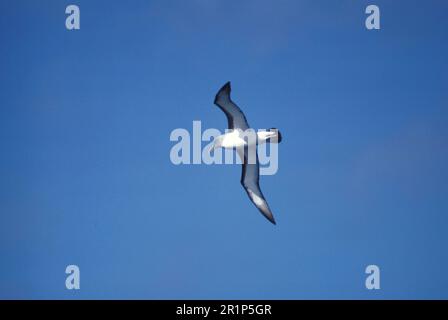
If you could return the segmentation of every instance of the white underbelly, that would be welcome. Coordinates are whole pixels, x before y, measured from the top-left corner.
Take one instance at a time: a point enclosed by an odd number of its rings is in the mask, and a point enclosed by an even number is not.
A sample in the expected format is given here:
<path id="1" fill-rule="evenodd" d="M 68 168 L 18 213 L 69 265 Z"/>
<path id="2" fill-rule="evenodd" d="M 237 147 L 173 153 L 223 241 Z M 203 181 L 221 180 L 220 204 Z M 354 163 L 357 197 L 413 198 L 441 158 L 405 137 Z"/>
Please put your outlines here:
<path id="1" fill-rule="evenodd" d="M 266 140 L 276 135 L 275 134 L 274 132 L 257 132 L 257 137 L 255 138 L 251 138 L 247 139 L 248 143 L 242 136 L 241 137 L 238 131 L 234 131 L 224 135 L 224 138 L 222 143 L 222 147 L 225 148 L 231 149 L 232 148 L 237 148 L 242 147 L 248 144 L 250 145 L 257 144 L 262 144 L 266 142 Z"/>
<path id="2" fill-rule="evenodd" d="M 232 148 L 238 148 L 243 146 L 247 143 L 238 135 L 233 133 L 228 133 L 230 134 L 226 134 L 223 140 L 222 145 L 223 148 L 231 149 Z"/>

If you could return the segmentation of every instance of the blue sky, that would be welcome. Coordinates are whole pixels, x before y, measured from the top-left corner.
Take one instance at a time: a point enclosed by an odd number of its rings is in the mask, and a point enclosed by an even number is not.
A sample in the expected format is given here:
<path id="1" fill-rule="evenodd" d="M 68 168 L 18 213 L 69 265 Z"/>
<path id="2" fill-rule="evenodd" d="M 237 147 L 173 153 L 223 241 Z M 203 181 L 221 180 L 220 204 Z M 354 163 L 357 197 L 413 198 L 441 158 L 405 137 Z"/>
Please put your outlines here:
<path id="1" fill-rule="evenodd" d="M 216 1 L 20 1 L 0 1 L 0 149 L 0 298 L 55 298 L 220 299 L 224 298 L 309 299 L 448 298 L 448 234 L 448 123 L 448 26 L 446 1 L 276 1 L 272 0 Z M 240 165 L 173 165 L 169 159 L 171 131 L 176 128 L 192 128 L 192 120 L 201 120 L 203 128 L 226 128 L 225 116 L 212 104 L 216 91 L 230 79 L 234 98 L 255 128 L 278 127 L 282 133 L 278 174 L 261 178 L 262 188 L 279 225 L 273 226 L 253 207 L 239 183 Z M 381 9 L 381 31 L 369 31 L 364 27 L 365 7 L 373 2 Z M 371 263 L 381 267 L 381 290 L 366 291 L 364 269 Z M 70 291 L 65 288 L 65 266 L 76 263 L 81 269 L 81 290 Z M 73 2 L 81 9 L 81 30 L 65 30 L 65 7 Z"/>

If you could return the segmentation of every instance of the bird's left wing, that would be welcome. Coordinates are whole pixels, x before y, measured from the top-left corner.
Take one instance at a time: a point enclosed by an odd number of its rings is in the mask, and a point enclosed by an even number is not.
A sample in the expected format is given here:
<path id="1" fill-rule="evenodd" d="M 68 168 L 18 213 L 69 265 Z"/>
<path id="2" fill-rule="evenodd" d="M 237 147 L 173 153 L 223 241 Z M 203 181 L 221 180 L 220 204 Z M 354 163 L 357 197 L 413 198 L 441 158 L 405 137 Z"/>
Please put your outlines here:
<path id="1" fill-rule="evenodd" d="M 228 122 L 228 129 L 240 129 L 244 131 L 249 128 L 247 120 L 244 114 L 238 106 L 231 100 L 230 95 L 231 89 L 230 82 L 228 82 L 217 92 L 214 102 L 225 114 L 227 118 Z"/>
<path id="2" fill-rule="evenodd" d="M 274 217 L 270 209 L 268 204 L 263 195 L 259 185 L 259 164 L 257 152 L 256 148 L 254 148 L 256 159 L 256 161 L 248 161 L 252 159 L 248 157 L 249 153 L 249 149 L 247 148 L 238 148 L 237 150 L 240 157 L 243 162 L 242 166 L 242 170 L 241 183 L 246 191 L 248 195 L 251 200 L 259 210 L 271 223 L 276 224 Z"/>

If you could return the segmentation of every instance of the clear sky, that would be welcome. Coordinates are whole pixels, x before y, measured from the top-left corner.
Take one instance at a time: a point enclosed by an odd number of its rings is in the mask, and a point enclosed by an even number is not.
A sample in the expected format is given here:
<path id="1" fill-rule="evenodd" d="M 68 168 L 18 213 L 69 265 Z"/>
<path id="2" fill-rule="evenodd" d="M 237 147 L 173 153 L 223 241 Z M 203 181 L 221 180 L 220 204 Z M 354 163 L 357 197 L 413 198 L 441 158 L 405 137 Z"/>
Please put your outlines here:
<path id="1" fill-rule="evenodd" d="M 255 299 L 340 298 L 370 299 L 387 298 L 448 298 L 448 123 L 448 3 L 444 1 L 295 1 L 253 0 L 125 1 L 0 1 L 0 298 L 150 298 L 251 298 Z M 278 127 L 284 137 L 279 149 L 279 169 L 276 175 L 261 177 L 261 186 L 278 223 L 273 227 L 253 206 L 240 184 L 240 165 L 173 165 L 169 159 L 171 130 L 178 128 L 192 129 L 192 120 L 201 120 L 203 128 L 226 128 L 225 116 L 213 103 L 214 94 L 227 81 L 232 81 L 233 96 L 254 128 Z M 366 5 L 374 3 L 381 8 L 381 30 L 368 31 L 364 26 Z M 81 9 L 81 30 L 65 30 L 65 7 L 73 2 Z M 381 269 L 381 290 L 370 291 L 365 288 L 365 268 L 372 263 Z M 81 290 L 65 289 L 65 268 L 74 263 L 81 269 Z"/>

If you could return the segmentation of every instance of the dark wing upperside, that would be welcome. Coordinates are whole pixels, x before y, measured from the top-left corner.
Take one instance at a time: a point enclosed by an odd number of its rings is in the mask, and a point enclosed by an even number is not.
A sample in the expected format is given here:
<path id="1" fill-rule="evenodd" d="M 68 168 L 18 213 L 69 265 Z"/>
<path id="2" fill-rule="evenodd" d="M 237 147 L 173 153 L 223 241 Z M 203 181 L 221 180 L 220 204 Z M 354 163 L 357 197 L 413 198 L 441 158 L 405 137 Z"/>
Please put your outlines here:
<path id="1" fill-rule="evenodd" d="M 238 106 L 231 100 L 230 95 L 231 89 L 230 82 L 228 82 L 217 92 L 214 102 L 225 114 L 227 118 L 228 122 L 228 129 L 240 129 L 244 131 L 249 128 L 247 120 L 244 114 Z"/>
<path id="2" fill-rule="evenodd" d="M 276 224 L 274 217 L 262 192 L 259 185 L 259 167 L 258 154 L 256 153 L 256 160 L 254 164 L 249 163 L 248 158 L 248 149 L 247 147 L 244 149 L 237 149 L 238 153 L 240 157 L 243 162 L 242 166 L 242 170 L 241 183 L 246 191 L 248 195 L 251 200 L 259 210 L 271 223 Z"/>

